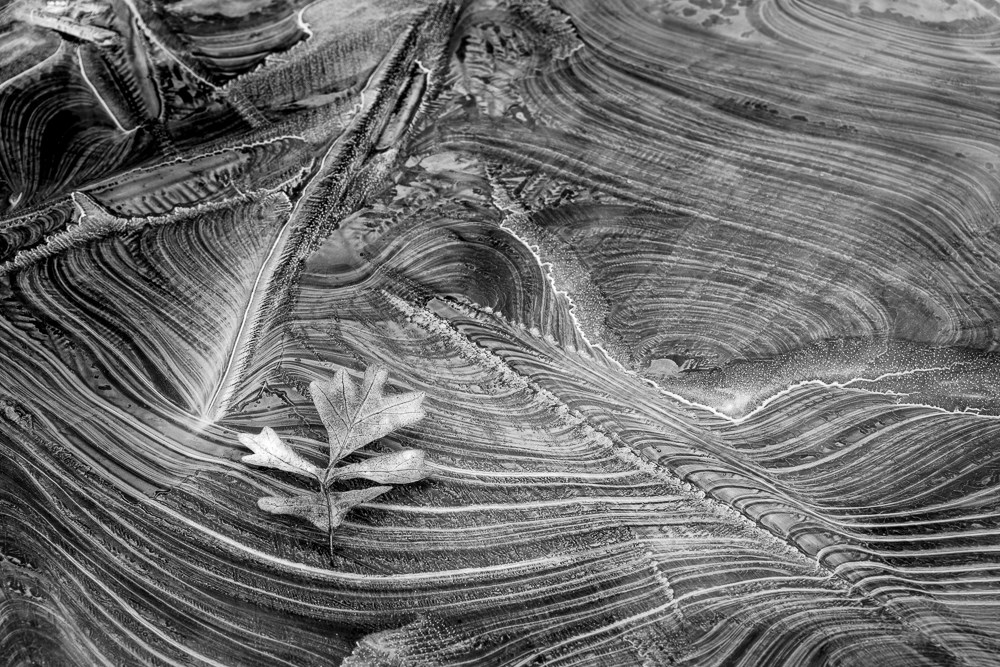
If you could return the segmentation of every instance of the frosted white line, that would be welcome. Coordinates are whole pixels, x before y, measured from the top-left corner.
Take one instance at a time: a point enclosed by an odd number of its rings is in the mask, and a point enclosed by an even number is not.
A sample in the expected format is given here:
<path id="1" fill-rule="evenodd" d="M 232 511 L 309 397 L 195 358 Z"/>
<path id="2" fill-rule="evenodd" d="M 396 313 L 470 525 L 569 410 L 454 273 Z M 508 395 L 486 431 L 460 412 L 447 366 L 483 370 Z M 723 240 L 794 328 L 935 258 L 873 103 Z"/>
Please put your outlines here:
<path id="1" fill-rule="evenodd" d="M 209 87 L 214 90 L 218 90 L 218 86 L 197 74 L 185 63 L 176 56 L 170 49 L 165 46 L 149 28 L 142 19 L 137 7 L 135 5 L 133 0 L 123 0 L 132 13 L 137 24 L 148 39 L 162 50 L 167 56 L 178 64 L 182 69 L 195 78 Z"/>
<path id="2" fill-rule="evenodd" d="M 80 72 L 84 80 L 108 116 L 114 123 L 117 129 L 121 132 L 127 134 L 133 134 L 137 129 L 128 130 L 120 123 L 117 117 L 90 79 L 86 72 L 80 48 L 76 48 L 77 59 Z"/>

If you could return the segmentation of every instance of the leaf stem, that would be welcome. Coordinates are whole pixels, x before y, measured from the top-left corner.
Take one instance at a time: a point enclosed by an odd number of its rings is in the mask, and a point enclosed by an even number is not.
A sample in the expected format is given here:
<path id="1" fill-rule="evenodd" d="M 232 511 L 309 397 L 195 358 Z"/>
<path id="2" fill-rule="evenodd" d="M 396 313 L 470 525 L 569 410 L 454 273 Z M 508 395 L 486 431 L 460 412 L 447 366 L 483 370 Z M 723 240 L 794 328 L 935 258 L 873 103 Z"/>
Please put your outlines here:
<path id="1" fill-rule="evenodd" d="M 322 490 L 325 495 L 328 513 L 328 543 L 330 559 L 332 564 L 334 555 L 333 538 L 333 521 L 332 500 L 325 486 Z"/>

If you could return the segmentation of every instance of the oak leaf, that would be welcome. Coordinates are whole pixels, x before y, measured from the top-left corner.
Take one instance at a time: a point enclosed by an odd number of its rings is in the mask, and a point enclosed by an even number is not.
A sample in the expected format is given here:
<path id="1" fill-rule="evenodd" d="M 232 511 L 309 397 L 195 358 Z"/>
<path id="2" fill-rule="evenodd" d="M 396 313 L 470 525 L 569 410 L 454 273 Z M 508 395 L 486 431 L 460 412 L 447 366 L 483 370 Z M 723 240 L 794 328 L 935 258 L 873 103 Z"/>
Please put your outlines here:
<path id="1" fill-rule="evenodd" d="M 285 471 L 321 479 L 321 471 L 318 467 L 310 463 L 291 449 L 288 445 L 282 442 L 274 430 L 266 426 L 259 435 L 245 434 L 240 434 L 239 439 L 242 444 L 252 450 L 255 454 L 243 456 L 242 461 L 248 464 L 279 469 Z"/>
<path id="2" fill-rule="evenodd" d="M 386 393 L 385 388 L 389 372 L 383 367 L 373 364 L 366 371 L 360 385 L 344 370 L 338 371 L 330 381 L 312 381 L 310 391 L 319 415 L 328 432 L 329 462 L 325 470 L 317 467 L 295 452 L 268 426 L 257 435 L 240 434 L 239 441 L 255 453 L 243 457 L 244 463 L 277 469 L 316 479 L 320 491 L 303 493 L 288 497 L 269 496 L 258 499 L 258 508 L 272 514 L 295 516 L 328 533 L 331 557 L 333 553 L 333 530 L 339 526 L 349 510 L 390 490 L 391 486 L 378 486 L 338 492 L 329 488 L 335 482 L 352 479 L 363 479 L 382 484 L 403 484 L 419 481 L 428 475 L 424 451 L 409 449 L 375 456 L 353 464 L 337 466 L 341 459 L 360 448 L 400 428 L 413 424 L 425 415 L 421 405 L 424 398 L 423 392 Z"/>
<path id="3" fill-rule="evenodd" d="M 268 496 L 258 499 L 258 507 L 270 513 L 296 516 L 305 519 L 322 531 L 327 532 L 340 525 L 348 511 L 357 505 L 364 503 L 390 490 L 391 486 L 376 486 L 363 489 L 343 492 L 327 492 L 302 494 L 289 497 Z"/>
<path id="4" fill-rule="evenodd" d="M 278 515 L 291 515 L 305 519 L 321 530 L 326 531 L 330 530 L 330 521 L 327 494 L 322 492 L 296 495 L 291 497 L 269 496 L 258 499 L 257 504 L 261 510 Z"/>
<path id="5" fill-rule="evenodd" d="M 359 388 L 344 369 L 337 372 L 331 382 L 312 381 L 310 391 L 320 417 L 327 430 L 330 444 L 330 463 L 334 463 L 355 450 L 400 428 L 413 424 L 425 415 L 420 405 L 424 397 L 423 392 L 409 392 L 398 394 L 386 394 L 384 390 L 388 374 L 387 370 L 380 366 L 369 366 Z"/>
<path id="6" fill-rule="evenodd" d="M 374 457 L 365 461 L 336 468 L 330 473 L 330 480 L 340 480 L 358 478 L 362 478 L 382 484 L 404 484 L 418 481 L 427 475 L 424 452 L 420 450 L 409 449 Z"/>

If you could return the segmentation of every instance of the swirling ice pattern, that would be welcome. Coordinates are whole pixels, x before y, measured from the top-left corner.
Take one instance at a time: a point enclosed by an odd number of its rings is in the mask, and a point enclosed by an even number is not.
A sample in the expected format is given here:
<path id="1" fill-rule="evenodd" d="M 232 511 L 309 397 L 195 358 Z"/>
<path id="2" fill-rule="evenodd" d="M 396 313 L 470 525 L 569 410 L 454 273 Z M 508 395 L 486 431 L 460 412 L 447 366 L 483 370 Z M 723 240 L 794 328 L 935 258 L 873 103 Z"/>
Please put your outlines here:
<path id="1" fill-rule="evenodd" d="M 236 325 L 241 319 L 252 288 L 254 274 L 288 213 L 288 200 L 281 194 L 260 202 L 211 208 L 150 226 L 135 233 L 119 235 L 62 254 L 44 263 L 33 264 L 10 280 L 13 293 L 22 297 L 32 316 L 45 323 L 46 335 L 56 343 L 92 349 L 96 363 L 118 374 L 126 373 L 130 384 L 159 387 L 163 398 L 195 411 L 214 389 L 220 365 L 224 367 Z"/>
<path id="2" fill-rule="evenodd" d="M 628 343 L 621 350 L 639 360 L 681 354 L 723 362 L 742 357 L 769 357 L 827 337 L 887 335 L 927 343 L 992 349 L 996 326 L 990 315 L 997 307 L 995 244 L 989 232 L 999 188 L 992 141 L 997 126 L 987 101 L 995 67 L 984 37 L 952 33 L 923 49 L 925 30 L 894 26 L 914 47 L 883 50 L 898 55 L 867 58 L 873 29 L 865 17 L 819 12 L 837 27 L 806 22 L 800 3 L 755 3 L 753 21 L 800 21 L 774 28 L 766 49 L 710 38 L 702 33 L 650 21 L 635 3 L 567 3 L 565 7 L 587 48 L 575 51 L 565 65 L 524 80 L 523 99 L 541 128 L 514 124 L 457 123 L 449 129 L 452 145 L 600 186 L 631 202 L 663 209 L 674 221 L 644 229 L 647 262 L 636 266 L 610 252 L 594 280 L 617 307 L 607 315 L 608 326 Z M 924 62 L 908 64 L 901 78 L 902 62 L 916 52 Z M 580 235 L 601 234 L 606 228 L 573 230 Z"/>
<path id="3" fill-rule="evenodd" d="M 341 71 L 325 53 L 296 66 L 247 73 L 217 97 L 232 105 L 209 121 L 239 116 L 230 141 L 123 171 L 129 160 L 81 178 L 71 207 L 37 181 L 37 209 L 6 217 L 0 229 L 9 248 L 24 251 L 0 278 L 0 586 L 0 654 L 7 664 L 293 665 L 766 664 L 990 665 L 1000 653 L 997 420 L 903 401 L 872 384 L 805 378 L 739 418 L 693 403 L 630 370 L 661 358 L 772 358 L 836 336 L 898 337 L 902 342 L 990 347 L 996 292 L 989 216 L 997 185 L 986 160 L 996 122 L 987 103 L 995 23 L 988 17 L 935 31 L 895 16 L 771 1 L 726 9 L 715 22 L 679 6 L 663 14 L 637 3 L 566 3 L 561 7 L 435 7 L 388 41 L 377 59 L 358 44 Z M 310 381 L 377 362 L 388 364 L 397 387 L 425 391 L 427 418 L 373 446 L 424 448 L 433 467 L 431 480 L 395 489 L 347 517 L 328 560 L 325 537 L 291 519 L 256 512 L 255 498 L 294 491 L 294 479 L 243 465 L 237 434 L 269 425 L 318 458 L 323 428 L 306 392 Z M 297 94 L 257 108 L 268 89 L 311 68 L 324 85 L 306 105 Z M 888 75 L 903 62 L 916 62 L 913 79 Z M 883 49 L 856 50 L 875 36 L 887 41 Z M 399 25 L 399 11 L 388 9 L 380 25 Z"/>
<path id="4" fill-rule="evenodd" d="M 91 90 L 80 72 L 77 58 L 72 48 L 63 45 L 58 53 L 43 63 L 42 69 L 32 72 L 40 79 L 27 78 L 14 81 L 0 91 L 0 204 L 0 212 L 20 212 L 43 201 L 54 194 L 80 185 L 144 153 L 148 154 L 141 135 L 121 133 L 100 105 L 95 105 Z"/>

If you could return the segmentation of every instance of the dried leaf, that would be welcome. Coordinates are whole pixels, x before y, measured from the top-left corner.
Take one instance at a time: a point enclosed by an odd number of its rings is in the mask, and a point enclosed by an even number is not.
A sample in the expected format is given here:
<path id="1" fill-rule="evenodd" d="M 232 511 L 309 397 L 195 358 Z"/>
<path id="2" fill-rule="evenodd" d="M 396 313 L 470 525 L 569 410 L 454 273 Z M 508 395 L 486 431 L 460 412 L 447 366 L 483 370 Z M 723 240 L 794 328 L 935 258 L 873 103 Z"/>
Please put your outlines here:
<path id="1" fill-rule="evenodd" d="M 336 480 L 363 478 L 382 484 L 399 484 L 415 482 L 427 476 L 424 454 L 421 450 L 408 450 L 377 456 L 361 462 L 337 468 L 335 464 L 347 454 L 397 429 L 415 422 L 425 416 L 421 406 L 424 396 L 421 391 L 387 395 L 384 390 L 388 372 L 381 366 L 369 366 L 360 385 L 344 371 L 339 371 L 330 382 L 313 381 L 310 386 L 314 402 L 329 435 L 330 453 L 328 466 L 323 470 L 305 460 L 284 443 L 271 428 L 266 428 L 258 435 L 242 434 L 239 440 L 255 454 L 242 457 L 245 463 L 271 467 L 316 478 L 320 483 L 320 493 L 305 493 L 290 497 L 265 497 L 258 500 L 259 509 L 270 513 L 295 516 L 304 519 L 328 534 L 331 563 L 334 555 L 333 532 L 352 508 L 391 490 L 392 486 L 378 486 L 343 492 L 329 491 L 329 484 Z"/>
<path id="2" fill-rule="evenodd" d="M 310 493 L 287 497 L 277 497 L 273 496 L 263 497 L 258 500 L 258 508 L 273 514 L 297 516 L 306 520 L 322 531 L 327 532 L 341 524 L 346 514 L 354 507 L 370 500 L 392 489 L 388 486 L 378 486 L 357 490 L 338 493 Z"/>
<path id="3" fill-rule="evenodd" d="M 311 493 L 289 497 L 263 497 L 258 500 L 258 507 L 262 510 L 273 514 L 292 515 L 306 519 L 316 527 L 325 532 L 330 530 L 330 511 L 325 493 Z"/>
<path id="4" fill-rule="evenodd" d="M 339 525 L 343 517 L 349 510 L 358 505 L 369 501 L 391 490 L 391 486 L 375 486 L 366 488 L 342 492 L 336 492 L 330 493 L 332 511 L 339 514 L 334 525 Z"/>
<path id="5" fill-rule="evenodd" d="M 403 484 L 415 482 L 425 478 L 429 474 L 425 464 L 425 453 L 420 450 L 409 449 L 374 457 L 368 460 L 334 469 L 328 480 L 363 478 L 383 484 Z"/>
<path id="6" fill-rule="evenodd" d="M 328 431 L 330 446 L 330 464 L 334 463 L 353 451 L 398 429 L 416 422 L 425 415 L 420 405 L 424 397 L 423 392 L 409 392 L 386 395 L 384 389 L 388 374 L 383 366 L 371 365 L 366 371 L 360 387 L 344 370 L 338 371 L 331 382 L 314 381 L 309 385 L 312 397 L 321 418 Z"/>
<path id="7" fill-rule="evenodd" d="M 285 471 L 320 479 L 322 472 L 318 467 L 312 464 L 296 453 L 286 444 L 282 442 L 274 430 L 266 426 L 259 435 L 245 434 L 240 434 L 239 439 L 242 444 L 252 450 L 255 454 L 243 456 L 242 461 L 248 464 L 275 468 Z"/>

